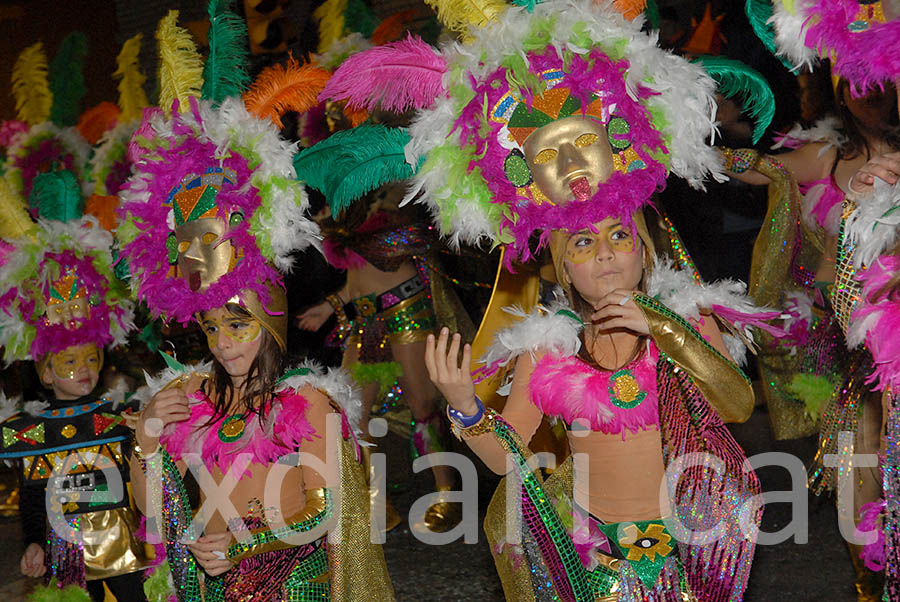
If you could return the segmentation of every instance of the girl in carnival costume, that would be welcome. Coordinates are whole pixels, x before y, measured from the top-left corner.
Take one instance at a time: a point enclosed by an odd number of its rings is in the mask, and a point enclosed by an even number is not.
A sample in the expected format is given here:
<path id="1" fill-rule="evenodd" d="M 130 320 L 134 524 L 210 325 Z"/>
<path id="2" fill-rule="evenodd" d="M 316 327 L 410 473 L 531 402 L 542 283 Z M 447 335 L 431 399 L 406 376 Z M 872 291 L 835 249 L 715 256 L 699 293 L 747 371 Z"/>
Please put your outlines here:
<path id="1" fill-rule="evenodd" d="M 797 149 L 776 157 L 760 157 L 750 150 L 727 151 L 729 171 L 744 181 L 763 184 L 774 173 L 773 183 L 785 172 L 801 187 L 788 195 L 782 182 L 782 192 L 770 190 L 770 205 L 765 227 L 756 242 L 751 292 L 756 301 L 779 305 L 785 303 L 807 308 L 795 329 L 800 335 L 796 352 L 781 357 L 778 370 L 765 380 L 774 384 L 774 397 L 781 396 L 785 414 L 799 417 L 805 403 L 808 414 L 819 421 L 819 445 L 810 469 L 810 488 L 816 495 L 837 487 L 838 468 L 824 466 L 825 457 L 843 450 L 839 432 L 853 432 L 852 450 L 856 453 L 879 453 L 884 419 L 879 388 L 871 386 L 872 349 L 854 344 L 850 353 L 845 352 L 845 334 L 852 319 L 847 278 L 853 276 L 844 222 L 853 206 L 852 175 L 872 158 L 900 149 L 895 82 L 900 72 L 897 60 L 900 6 L 893 1 L 811 0 L 798 3 L 747 3 L 751 23 L 771 22 L 771 28 L 756 27 L 765 44 L 794 69 L 811 67 L 819 58 L 829 59 L 838 117 L 820 121 L 810 130 L 793 129 L 777 144 Z M 872 573 L 884 567 L 871 551 L 848 541 L 857 579 L 858 600 L 881 599 L 880 577 Z M 876 469 L 861 468 L 856 472 L 853 514 L 876 515 L 882 479 Z"/>
<path id="2" fill-rule="evenodd" d="M 503 414 L 484 408 L 475 396 L 466 345 L 459 366 L 460 336 L 430 338 L 425 356 L 431 377 L 447 399 L 455 430 L 496 473 L 505 474 L 510 460 L 512 483 L 499 487 L 484 523 L 508 600 L 740 600 L 747 583 L 760 511 L 752 500 L 760 485 L 722 421 L 745 421 L 754 407 L 750 383 L 730 357 L 739 357 L 740 341 L 720 334 L 718 324 L 740 324 L 729 332 L 745 337 L 744 326 L 774 315 L 754 308 L 737 282 L 708 287 L 655 252 L 673 240 L 650 229 L 659 222 L 649 218 L 651 195 L 663 185 L 670 170 L 698 185 L 705 175 L 721 173 L 717 153 L 705 143 L 712 131 L 713 81 L 701 67 L 660 50 L 651 39 L 607 5 L 566 0 L 510 9 L 495 3 L 479 12 L 498 16 L 467 29 L 468 43 L 445 46 L 439 54 L 425 46 L 392 55 L 385 50 L 352 56 L 337 72 L 324 92 L 334 98 L 419 108 L 406 149 L 409 162 L 419 166 L 410 198 L 421 192 L 445 232 L 456 240 L 506 242 L 506 258 L 530 259 L 536 252 L 528 240 L 537 233 L 539 248 L 549 244 L 555 274 L 568 299 L 517 314 L 521 321 L 498 334 L 480 372 L 485 376 L 516 363 Z M 545 483 L 529 463 L 528 440 L 545 414 L 564 421 L 571 450 L 590 467 L 567 459 Z M 716 522 L 721 527 L 716 542 L 696 537 Z M 678 476 L 687 453 L 705 458 Z M 454 14 L 441 4 L 438 15 L 451 23 Z M 396 86 L 404 70 L 410 85 Z"/>
<path id="3" fill-rule="evenodd" d="M 198 319 L 215 361 L 151 378 L 148 401 L 136 426 L 132 474 L 137 498 L 161 527 L 178 600 L 349 600 L 364 591 L 374 599 L 394 599 L 380 547 L 370 542 L 369 507 L 354 431 L 359 417 L 359 401 L 347 376 L 338 371 L 324 373 L 312 363 L 286 370 L 287 303 L 279 269 L 291 269 L 290 251 L 317 243 L 317 227 L 304 216 L 308 201 L 291 164 L 294 146 L 280 139 L 268 116 L 306 108 L 315 100 L 318 71 L 295 64 L 273 68 L 282 76 L 248 92 L 245 101 L 238 94 L 247 78 L 234 70 L 241 57 L 215 45 L 205 71 L 187 32 L 176 25 L 177 12 L 171 11 L 157 32 L 163 63 L 161 89 L 183 92 L 183 97 L 162 96 L 171 111 L 148 111 L 133 140 L 134 173 L 122 193 L 120 236 L 137 293 L 153 313 L 183 322 Z M 243 24 L 216 1 L 210 5 L 213 38 L 244 39 Z M 201 503 L 219 508 L 218 514 L 199 512 L 193 520 L 181 477 L 190 466 L 201 485 Z"/>
<path id="4" fill-rule="evenodd" d="M 133 326 L 131 303 L 112 271 L 112 235 L 100 227 L 95 217 L 80 217 L 81 196 L 77 180 L 66 170 L 36 176 L 31 199 L 41 219 L 35 224 L 28 218 L 23 200 L 4 196 L 3 240 L 0 244 L 0 344 L 5 350 L 4 361 L 33 360 L 42 384 L 53 391 L 49 401 L 27 401 L 22 407 L 4 397 L 0 405 L 3 435 L 0 459 L 15 460 L 21 479 L 20 508 L 27 547 L 20 562 L 22 573 L 31 577 L 46 576 L 51 588 L 31 593 L 42 600 L 77 595 L 72 588 L 85 588 L 84 599 L 103 602 L 104 582 L 119 600 L 144 600 L 142 570 L 148 565 L 143 544 L 134 536 L 139 524 L 127 490 L 130 431 L 123 422 L 134 404 L 124 404 L 122 391 L 95 394 L 106 346 L 123 344 Z"/>

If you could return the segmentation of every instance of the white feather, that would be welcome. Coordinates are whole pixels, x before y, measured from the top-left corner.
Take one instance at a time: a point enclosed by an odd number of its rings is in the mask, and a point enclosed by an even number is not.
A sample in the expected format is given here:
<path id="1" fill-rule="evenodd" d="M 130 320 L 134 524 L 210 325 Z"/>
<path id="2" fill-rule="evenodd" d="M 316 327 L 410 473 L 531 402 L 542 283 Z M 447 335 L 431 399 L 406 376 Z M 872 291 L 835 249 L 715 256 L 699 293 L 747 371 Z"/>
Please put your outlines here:
<path id="1" fill-rule="evenodd" d="M 893 186 L 876 177 L 873 194 L 856 199 L 857 207 L 847 219 L 845 225 L 845 238 L 854 245 L 853 260 L 858 269 L 872 264 L 878 256 L 890 251 L 897 244 L 900 221 L 900 181 Z"/>
<path id="2" fill-rule="evenodd" d="M 775 31 L 776 55 L 784 57 L 796 67 L 801 68 L 812 69 L 817 60 L 816 52 L 805 45 L 806 30 L 804 25 L 809 13 L 809 0 L 793 0 L 793 13 L 781 2 L 773 2 L 773 16 L 767 21 L 773 25 Z"/>
<path id="3" fill-rule="evenodd" d="M 362 399 L 360 391 L 347 371 L 340 368 L 329 368 L 325 370 L 315 362 L 307 360 L 301 363 L 298 367 L 310 371 L 305 374 L 293 375 L 281 381 L 276 390 L 281 391 L 288 389 L 298 390 L 310 386 L 324 393 L 333 401 L 341 407 L 356 435 L 358 441 L 362 441 L 363 434 L 360 427 L 362 415 Z"/>
<path id="4" fill-rule="evenodd" d="M 22 403 L 21 398 L 8 398 L 3 391 L 0 391 L 0 424 L 19 412 Z"/>
<path id="5" fill-rule="evenodd" d="M 41 413 L 45 411 L 50 407 L 50 403 L 46 401 L 36 400 L 25 402 L 23 408 L 26 413 L 32 416 L 36 416 Z"/>
<path id="6" fill-rule="evenodd" d="M 840 121 L 835 115 L 829 115 L 819 120 L 810 128 L 804 128 L 800 123 L 796 124 L 785 134 L 783 139 L 770 146 L 773 150 L 783 148 L 786 142 L 793 140 L 801 141 L 807 143 L 821 142 L 825 143 L 818 153 L 819 158 L 832 148 L 841 148 L 848 140 L 845 135 L 840 132 Z"/>
<path id="7" fill-rule="evenodd" d="M 580 334 L 583 327 L 582 323 L 562 311 L 572 312 L 567 304 L 555 302 L 547 306 L 537 306 L 530 314 L 517 307 L 507 307 L 503 310 L 522 319 L 515 324 L 496 333 L 493 343 L 478 361 L 488 366 L 504 366 L 516 357 L 525 353 L 533 354 L 541 350 L 551 351 L 565 357 L 577 354 L 581 347 Z"/>

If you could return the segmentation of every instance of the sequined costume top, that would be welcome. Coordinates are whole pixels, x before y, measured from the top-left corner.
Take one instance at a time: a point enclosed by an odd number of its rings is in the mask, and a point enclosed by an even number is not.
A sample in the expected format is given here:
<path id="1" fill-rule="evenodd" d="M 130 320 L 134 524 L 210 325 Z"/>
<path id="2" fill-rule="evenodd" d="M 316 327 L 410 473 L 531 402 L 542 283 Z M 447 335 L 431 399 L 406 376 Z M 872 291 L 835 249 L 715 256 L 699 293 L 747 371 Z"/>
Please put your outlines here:
<path id="1" fill-rule="evenodd" d="M 120 404 L 121 394 L 101 397 L 90 395 L 69 401 L 52 399 L 48 402 L 29 402 L 25 407 L 30 411 L 21 411 L 4 421 L 0 427 L 3 436 L 0 459 L 14 461 L 20 472 L 21 488 L 21 511 L 26 543 L 49 543 L 48 560 L 66 548 L 68 556 L 83 558 L 83 567 L 50 567 L 59 581 L 83 584 L 82 580 L 101 579 L 136 571 L 145 567 L 147 562 L 143 546 L 134 536 L 137 522 L 127 489 L 131 431 L 124 425 L 124 415 L 132 412 L 135 403 Z M 92 539 L 91 532 L 104 533 L 110 528 L 119 529 L 122 535 L 113 541 L 106 537 Z M 79 537 L 67 542 L 66 532 L 76 523 Z"/>

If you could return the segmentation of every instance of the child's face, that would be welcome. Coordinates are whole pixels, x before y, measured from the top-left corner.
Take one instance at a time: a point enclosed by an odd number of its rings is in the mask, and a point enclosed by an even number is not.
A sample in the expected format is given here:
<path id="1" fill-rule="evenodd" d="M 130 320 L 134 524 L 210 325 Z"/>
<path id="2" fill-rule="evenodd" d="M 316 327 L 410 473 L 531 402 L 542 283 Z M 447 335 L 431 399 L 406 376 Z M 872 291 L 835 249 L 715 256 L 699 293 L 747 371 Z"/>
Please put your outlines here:
<path id="1" fill-rule="evenodd" d="M 253 318 L 236 315 L 223 308 L 217 308 L 203 313 L 201 317 L 201 327 L 206 335 L 209 348 L 215 358 L 231 377 L 241 379 L 246 377 L 262 343 L 262 331 L 261 324 Z"/>
<path id="2" fill-rule="evenodd" d="M 56 399 L 67 400 L 76 399 L 92 392 L 97 385 L 103 361 L 103 351 L 96 345 L 92 343 L 68 347 L 62 351 L 51 355 L 50 360 L 44 368 L 41 377 L 42 383 L 53 390 Z"/>

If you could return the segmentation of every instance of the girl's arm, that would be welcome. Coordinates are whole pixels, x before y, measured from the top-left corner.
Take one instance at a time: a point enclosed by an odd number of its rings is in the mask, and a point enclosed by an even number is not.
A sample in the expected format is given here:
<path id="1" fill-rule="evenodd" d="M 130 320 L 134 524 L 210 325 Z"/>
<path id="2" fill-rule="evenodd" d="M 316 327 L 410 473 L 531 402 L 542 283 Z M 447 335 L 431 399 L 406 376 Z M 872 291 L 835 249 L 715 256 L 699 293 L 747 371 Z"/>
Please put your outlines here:
<path id="1" fill-rule="evenodd" d="M 826 143 L 812 143 L 792 151 L 777 155 L 771 155 L 773 160 L 781 163 L 793 176 L 796 182 L 812 182 L 826 178 L 830 174 L 830 170 L 836 156 L 836 150 L 831 148 L 819 156 Z M 767 185 L 771 182 L 770 178 L 757 169 L 760 154 L 752 149 L 723 149 L 727 176 L 752 185 Z"/>

